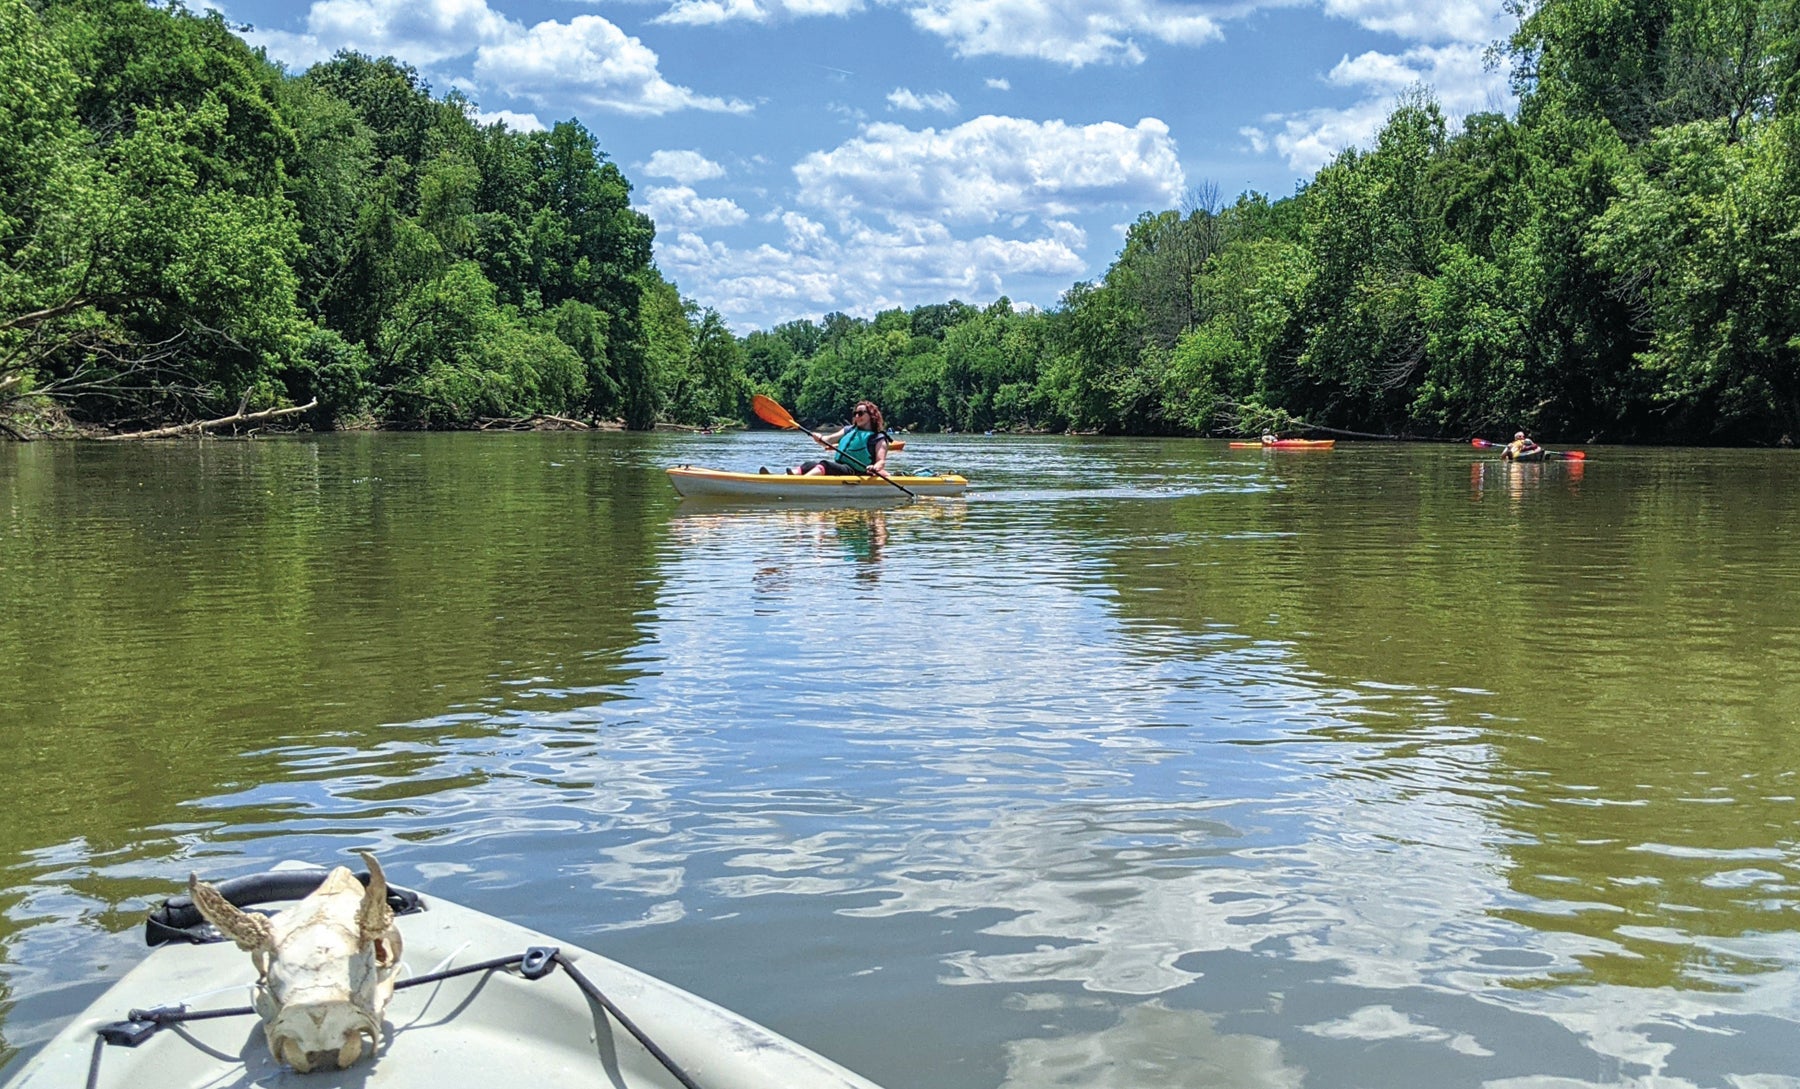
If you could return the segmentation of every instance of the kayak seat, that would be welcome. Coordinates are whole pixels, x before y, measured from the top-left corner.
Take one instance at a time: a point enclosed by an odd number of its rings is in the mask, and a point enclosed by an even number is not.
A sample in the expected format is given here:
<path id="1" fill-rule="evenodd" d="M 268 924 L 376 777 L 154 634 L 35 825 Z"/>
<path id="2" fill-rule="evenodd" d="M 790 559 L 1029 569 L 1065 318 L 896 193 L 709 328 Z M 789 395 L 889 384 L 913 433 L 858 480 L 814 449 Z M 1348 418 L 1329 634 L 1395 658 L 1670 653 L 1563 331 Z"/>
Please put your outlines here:
<path id="1" fill-rule="evenodd" d="M 277 870 L 218 882 L 217 889 L 234 906 L 248 908 L 258 904 L 301 900 L 324 881 L 328 871 L 309 869 Z M 175 941 L 204 944 L 226 940 L 215 927 L 204 919 L 188 894 L 181 894 L 170 898 L 148 915 L 145 922 L 145 943 L 152 947 Z M 389 885 L 387 902 L 396 915 L 412 914 L 422 910 L 418 892 Z M 355 876 L 366 885 L 369 879 L 366 871 Z"/>

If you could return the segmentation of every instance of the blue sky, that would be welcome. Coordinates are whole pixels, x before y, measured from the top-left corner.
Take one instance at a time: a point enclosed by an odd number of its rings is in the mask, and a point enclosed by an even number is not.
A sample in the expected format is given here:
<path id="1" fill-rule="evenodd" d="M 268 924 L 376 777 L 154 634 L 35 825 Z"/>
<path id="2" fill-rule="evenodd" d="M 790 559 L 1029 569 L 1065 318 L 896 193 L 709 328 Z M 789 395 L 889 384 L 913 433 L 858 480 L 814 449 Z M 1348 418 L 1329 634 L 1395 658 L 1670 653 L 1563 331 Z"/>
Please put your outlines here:
<path id="1" fill-rule="evenodd" d="M 1121 248 L 1124 228 L 1142 212 L 1189 206 L 1210 190 L 1226 204 L 1247 190 L 1285 197 L 1344 146 L 1367 145 L 1400 94 L 1420 85 L 1432 91 L 1455 126 L 1467 112 L 1513 109 L 1504 68 L 1487 68 L 1482 53 L 1515 25 L 1497 0 L 554 0 L 228 0 L 216 7 L 295 73 L 341 49 L 393 56 L 417 68 L 438 95 L 457 87 L 476 103 L 478 117 L 528 129 L 578 119 L 633 182 L 633 202 L 657 222 L 656 263 L 687 297 L 717 310 L 738 332 L 838 310 L 861 316 L 955 298 L 983 306 L 1004 294 L 1021 304 L 1050 307 L 1073 282 L 1100 277 Z"/>

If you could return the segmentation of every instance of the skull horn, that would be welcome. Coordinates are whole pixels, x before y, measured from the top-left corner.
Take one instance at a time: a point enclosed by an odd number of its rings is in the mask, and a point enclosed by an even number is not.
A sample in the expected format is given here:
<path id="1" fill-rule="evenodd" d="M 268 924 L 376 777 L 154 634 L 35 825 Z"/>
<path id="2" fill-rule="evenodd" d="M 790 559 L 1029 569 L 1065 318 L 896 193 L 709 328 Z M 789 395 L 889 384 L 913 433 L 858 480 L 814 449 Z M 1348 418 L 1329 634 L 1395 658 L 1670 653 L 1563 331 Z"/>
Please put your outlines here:
<path id="1" fill-rule="evenodd" d="M 357 852 L 368 866 L 369 878 L 358 914 L 358 924 L 360 935 L 364 941 L 377 940 L 386 935 L 394 926 L 394 915 L 387 902 L 388 887 L 383 870 L 373 854 L 365 849 Z"/>
<path id="2" fill-rule="evenodd" d="M 241 948 L 255 955 L 269 953 L 273 948 L 273 929 L 268 917 L 258 914 L 245 912 L 229 901 L 213 886 L 198 879 L 197 874 L 190 873 L 188 884 L 191 899 L 202 915 Z"/>

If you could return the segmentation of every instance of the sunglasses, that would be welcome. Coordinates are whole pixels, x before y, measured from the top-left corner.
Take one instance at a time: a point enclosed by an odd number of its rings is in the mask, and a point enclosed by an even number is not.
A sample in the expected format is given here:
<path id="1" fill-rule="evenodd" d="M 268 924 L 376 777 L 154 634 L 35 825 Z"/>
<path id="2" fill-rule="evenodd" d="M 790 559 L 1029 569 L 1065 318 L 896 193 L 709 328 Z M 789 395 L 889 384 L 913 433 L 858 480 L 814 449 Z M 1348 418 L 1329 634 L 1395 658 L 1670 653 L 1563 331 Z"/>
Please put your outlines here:
<path id="1" fill-rule="evenodd" d="M 855 417 L 870 415 L 867 410 L 859 408 L 853 411 L 852 416 Z"/>

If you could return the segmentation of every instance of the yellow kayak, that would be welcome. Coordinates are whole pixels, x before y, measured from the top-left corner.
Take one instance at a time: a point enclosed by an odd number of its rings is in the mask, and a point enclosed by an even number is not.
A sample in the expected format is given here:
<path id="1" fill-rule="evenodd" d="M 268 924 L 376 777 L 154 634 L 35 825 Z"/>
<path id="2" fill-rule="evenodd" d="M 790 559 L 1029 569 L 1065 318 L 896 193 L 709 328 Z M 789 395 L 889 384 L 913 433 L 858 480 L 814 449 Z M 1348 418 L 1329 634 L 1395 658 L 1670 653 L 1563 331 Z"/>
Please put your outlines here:
<path id="1" fill-rule="evenodd" d="M 966 491 L 969 482 L 960 475 L 880 477 L 831 475 L 796 476 L 783 473 L 747 473 L 683 466 L 667 469 L 671 484 L 682 497 L 783 502 L 809 501 L 880 500 L 906 497 L 897 485 L 918 496 L 960 496 Z"/>

